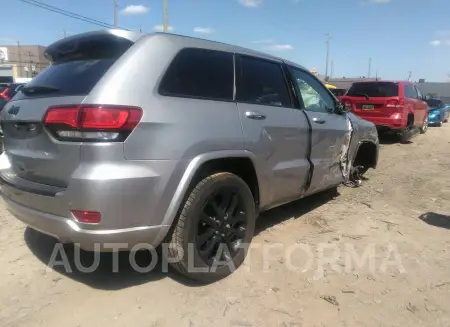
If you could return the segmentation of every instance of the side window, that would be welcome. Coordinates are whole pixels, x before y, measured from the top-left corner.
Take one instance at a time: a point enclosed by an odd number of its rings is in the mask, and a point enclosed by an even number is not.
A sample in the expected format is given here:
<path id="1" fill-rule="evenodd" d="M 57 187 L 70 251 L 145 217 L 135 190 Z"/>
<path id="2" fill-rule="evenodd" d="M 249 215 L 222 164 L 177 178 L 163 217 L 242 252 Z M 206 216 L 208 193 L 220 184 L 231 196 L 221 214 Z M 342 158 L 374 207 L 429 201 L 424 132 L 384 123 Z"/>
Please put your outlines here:
<path id="1" fill-rule="evenodd" d="M 159 90 L 162 95 L 200 98 L 216 100 L 233 100 L 234 74 L 233 54 L 224 52 L 195 48 L 186 48 L 179 52 L 170 65 L 162 80 Z"/>
<path id="2" fill-rule="evenodd" d="M 414 86 L 409 84 L 408 84 L 406 85 L 405 86 L 405 97 L 409 98 L 416 99 L 418 98 L 416 90 Z"/>
<path id="3" fill-rule="evenodd" d="M 417 86 L 415 87 L 417 92 L 418 96 L 419 99 L 423 99 L 423 95 L 419 88 Z"/>
<path id="4" fill-rule="evenodd" d="M 326 89 L 324 85 L 308 73 L 299 69 L 294 68 L 290 67 L 289 69 L 291 73 L 295 88 L 297 93 L 301 98 L 303 102 L 305 110 L 318 112 L 329 113 L 333 111 L 335 106 L 335 102 L 333 98 Z"/>
<path id="5" fill-rule="evenodd" d="M 277 63 L 261 59 L 245 56 L 237 56 L 236 58 L 238 61 L 236 76 L 236 101 L 262 105 L 266 105 L 292 108 L 291 100 L 281 65 Z"/>

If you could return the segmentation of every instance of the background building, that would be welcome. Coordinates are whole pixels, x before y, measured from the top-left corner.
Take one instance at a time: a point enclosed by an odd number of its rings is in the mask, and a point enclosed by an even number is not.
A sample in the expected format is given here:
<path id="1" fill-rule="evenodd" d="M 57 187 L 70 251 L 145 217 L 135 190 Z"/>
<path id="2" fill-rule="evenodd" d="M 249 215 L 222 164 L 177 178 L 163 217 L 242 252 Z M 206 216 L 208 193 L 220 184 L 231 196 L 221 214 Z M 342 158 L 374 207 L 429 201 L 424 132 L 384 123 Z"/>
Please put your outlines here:
<path id="1" fill-rule="evenodd" d="M 46 68 L 50 63 L 44 56 L 45 47 L 37 45 L 0 45 L 0 79 L 7 79 L 12 77 L 14 80 L 22 78 L 31 78 Z"/>

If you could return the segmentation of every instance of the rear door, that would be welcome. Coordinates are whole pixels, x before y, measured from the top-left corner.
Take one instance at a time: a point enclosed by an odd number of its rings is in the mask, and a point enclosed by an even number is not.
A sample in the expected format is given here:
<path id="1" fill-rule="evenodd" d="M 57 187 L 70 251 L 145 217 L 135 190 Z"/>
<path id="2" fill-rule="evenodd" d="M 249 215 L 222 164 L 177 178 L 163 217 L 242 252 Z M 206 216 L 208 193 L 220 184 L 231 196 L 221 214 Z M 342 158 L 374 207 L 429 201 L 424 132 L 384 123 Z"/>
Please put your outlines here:
<path id="1" fill-rule="evenodd" d="M 310 165 L 307 157 L 309 149 L 309 125 L 306 117 L 301 110 L 294 108 L 281 62 L 267 60 L 255 57 L 236 55 L 236 98 L 242 123 L 247 149 L 255 155 L 257 167 L 260 177 L 261 190 L 268 190 L 270 194 L 264 195 L 261 191 L 261 206 L 265 207 L 298 197 L 304 193 L 310 170 Z"/>
<path id="2" fill-rule="evenodd" d="M 313 173 L 310 186 L 307 192 L 309 194 L 314 193 L 339 184 L 344 180 L 341 168 L 341 158 L 348 148 L 348 137 L 349 129 L 348 120 L 345 114 L 341 115 L 335 113 L 335 100 L 323 84 L 308 72 L 298 68 L 290 67 L 290 72 L 296 88 L 296 92 L 299 96 L 302 107 L 309 120 L 311 127 L 311 149 L 310 158 L 313 164 Z"/>
<path id="3" fill-rule="evenodd" d="M 13 184 L 17 182 L 21 184 L 29 182 L 33 187 L 43 184 L 60 187 L 65 187 L 69 178 L 80 162 L 80 142 L 67 142 L 58 140 L 49 133 L 42 123 L 45 114 L 50 106 L 76 106 L 82 103 L 85 98 L 105 73 L 124 52 L 132 46 L 132 41 L 107 32 L 91 33 L 67 38 L 59 41 L 47 48 L 47 53 L 51 58 L 53 63 L 19 91 L 15 98 L 4 107 L 1 124 L 3 130 L 5 151 L 11 163 L 11 170 L 2 172 L 2 178 Z"/>
<path id="4" fill-rule="evenodd" d="M 374 82 L 368 82 L 354 83 L 347 93 L 343 100 L 348 108 L 357 115 L 368 120 L 379 118 L 388 118 L 399 110 L 396 107 L 395 102 L 399 100 L 399 84 L 392 82 L 380 82 L 376 81 Z"/>

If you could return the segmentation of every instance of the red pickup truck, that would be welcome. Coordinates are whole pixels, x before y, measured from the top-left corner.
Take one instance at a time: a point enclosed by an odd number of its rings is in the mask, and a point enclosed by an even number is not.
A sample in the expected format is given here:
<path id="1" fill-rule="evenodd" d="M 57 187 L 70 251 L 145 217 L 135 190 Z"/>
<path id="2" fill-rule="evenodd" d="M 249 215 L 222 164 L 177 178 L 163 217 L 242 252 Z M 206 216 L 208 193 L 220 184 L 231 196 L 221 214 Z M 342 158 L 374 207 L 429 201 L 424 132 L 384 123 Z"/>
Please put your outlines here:
<path id="1" fill-rule="evenodd" d="M 428 108 L 423 95 L 419 88 L 414 83 L 405 81 L 366 81 L 362 82 L 355 82 L 341 99 L 345 106 L 355 114 L 364 119 L 372 122 L 376 125 L 379 132 L 391 132 L 399 135 L 402 141 L 406 141 L 410 139 L 414 131 L 418 129 L 421 133 L 425 133 L 428 127 L 428 116 L 427 112 Z"/>

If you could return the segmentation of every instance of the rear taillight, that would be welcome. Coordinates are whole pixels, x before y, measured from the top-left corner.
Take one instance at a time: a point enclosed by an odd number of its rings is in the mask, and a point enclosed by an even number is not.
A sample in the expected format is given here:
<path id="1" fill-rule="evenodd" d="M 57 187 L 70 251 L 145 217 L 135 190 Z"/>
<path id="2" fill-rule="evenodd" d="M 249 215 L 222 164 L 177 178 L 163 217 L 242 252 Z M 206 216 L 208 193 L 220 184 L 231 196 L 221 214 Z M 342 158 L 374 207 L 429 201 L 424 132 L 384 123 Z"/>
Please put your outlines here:
<path id="1" fill-rule="evenodd" d="M 401 108 L 403 107 L 405 103 L 404 104 L 404 99 L 400 98 L 401 99 L 391 99 L 387 101 L 386 106 L 388 108 Z"/>
<path id="2" fill-rule="evenodd" d="M 1 98 L 7 101 L 10 101 L 10 98 L 7 96 L 8 88 L 7 88 L 1 92 L 0 93 L 0 98 Z"/>
<path id="3" fill-rule="evenodd" d="M 91 105 L 82 105 L 80 106 L 53 106 L 48 109 L 43 120 L 44 124 L 54 136 L 60 139 L 65 140 L 100 141 L 124 141 L 139 122 L 142 116 L 142 108 L 123 106 Z"/>

